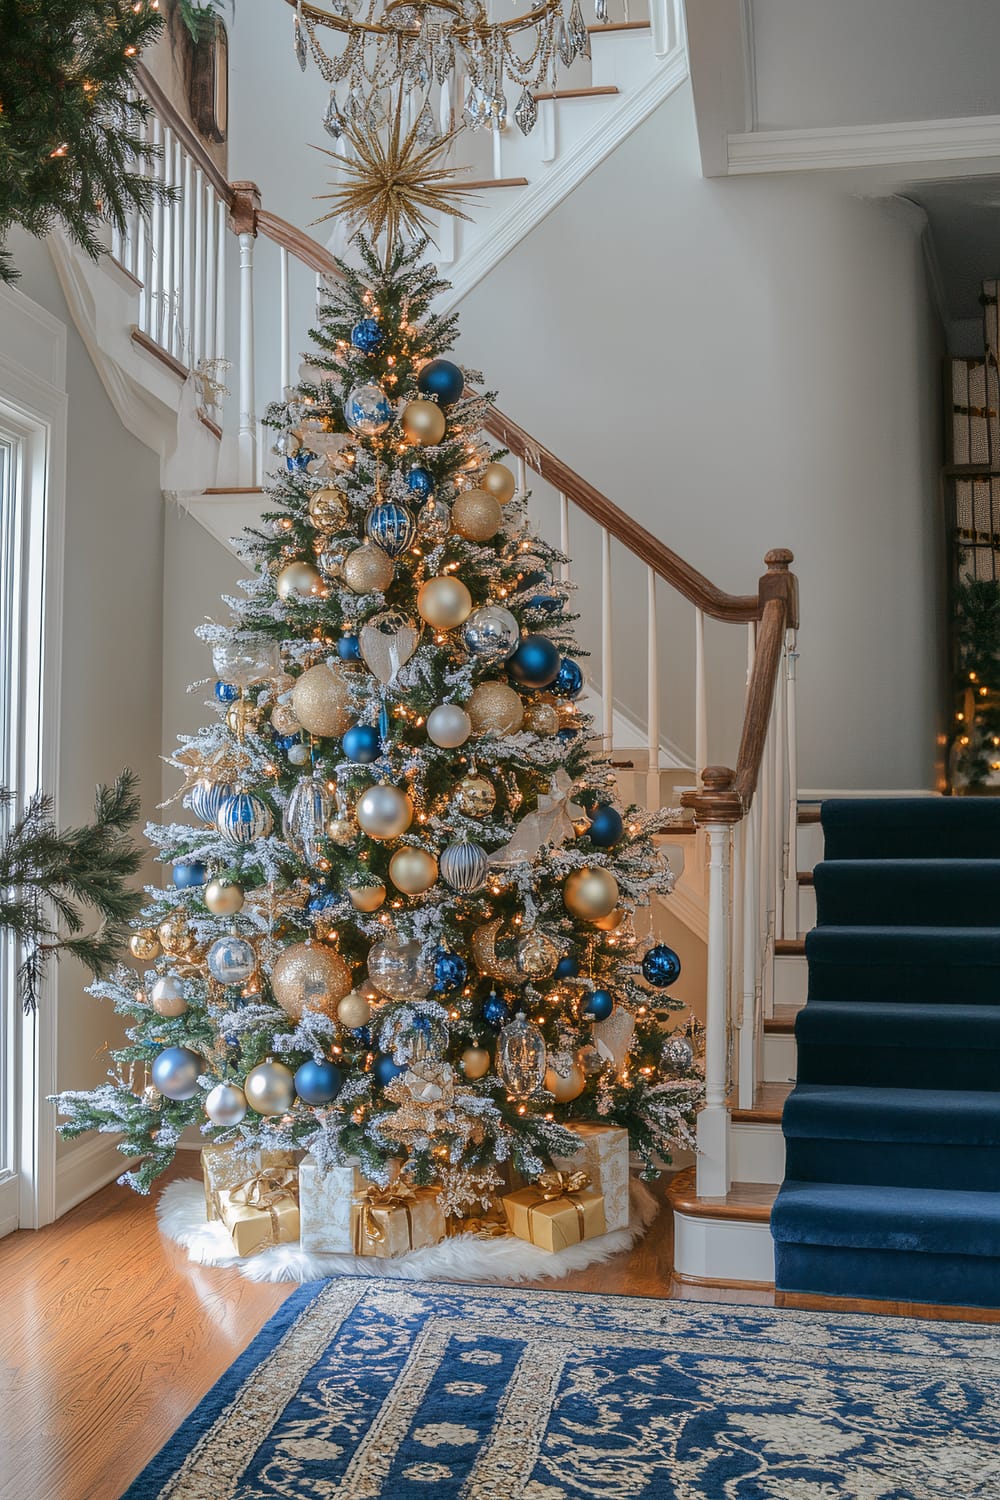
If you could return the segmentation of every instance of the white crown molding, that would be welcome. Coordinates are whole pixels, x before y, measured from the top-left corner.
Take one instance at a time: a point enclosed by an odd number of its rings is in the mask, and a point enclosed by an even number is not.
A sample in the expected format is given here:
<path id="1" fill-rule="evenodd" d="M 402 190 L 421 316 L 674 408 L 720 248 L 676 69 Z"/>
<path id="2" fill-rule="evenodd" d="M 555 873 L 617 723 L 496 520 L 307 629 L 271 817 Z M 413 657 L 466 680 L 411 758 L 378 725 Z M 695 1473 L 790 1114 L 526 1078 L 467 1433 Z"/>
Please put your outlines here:
<path id="1" fill-rule="evenodd" d="M 980 163 L 980 171 L 995 171 L 1000 160 L 1000 115 L 889 123 L 888 124 L 731 133 L 728 138 L 728 175 L 888 166 L 913 166 L 950 161 Z"/>
<path id="2" fill-rule="evenodd" d="M 450 312 L 500 261 L 663 103 L 688 78 L 687 50 L 679 43 L 642 85 L 624 95 L 576 145 L 556 162 L 539 181 L 525 189 L 500 222 L 455 269 L 450 289 L 441 299 L 440 312 Z"/>

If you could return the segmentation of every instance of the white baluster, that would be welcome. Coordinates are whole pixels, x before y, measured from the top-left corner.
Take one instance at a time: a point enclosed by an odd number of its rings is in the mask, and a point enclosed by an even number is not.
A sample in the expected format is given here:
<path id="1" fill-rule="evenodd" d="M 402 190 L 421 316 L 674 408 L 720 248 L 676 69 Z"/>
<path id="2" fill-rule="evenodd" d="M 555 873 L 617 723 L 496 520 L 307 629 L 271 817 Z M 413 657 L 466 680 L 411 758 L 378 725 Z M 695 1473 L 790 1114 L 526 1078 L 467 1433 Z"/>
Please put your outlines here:
<path id="1" fill-rule="evenodd" d="M 172 201 L 163 205 L 161 225 L 162 235 L 160 263 L 161 270 L 158 280 L 158 304 L 155 336 L 161 347 L 168 350 L 170 338 L 170 308 L 172 293 L 174 266 L 173 256 L 174 246 L 173 222 L 177 209 L 176 202 Z M 174 150 L 173 133 L 169 125 L 163 128 L 163 153 L 164 181 L 168 187 L 174 187 Z"/>
<path id="2" fill-rule="evenodd" d="M 503 177 L 502 156 L 502 132 L 495 121 L 491 131 L 492 161 L 492 173 L 494 181 Z"/>
<path id="3" fill-rule="evenodd" d="M 656 56 L 663 57 L 674 48 L 678 39 L 678 23 L 674 8 L 673 0 L 650 0 L 649 10 L 652 46 Z"/>
<path id="4" fill-rule="evenodd" d="M 774 736 L 769 727 L 762 757 L 756 800 L 759 804 L 760 816 L 758 850 L 758 884 L 760 904 L 758 918 L 762 949 L 765 990 L 763 1001 L 764 1014 L 769 1017 L 773 1012 L 773 984 L 771 976 L 775 913 L 773 903 L 774 810 L 772 800 L 774 787 L 772 765 Z"/>
<path id="5" fill-rule="evenodd" d="M 139 296 L 138 327 L 147 332 L 149 292 L 149 260 L 150 228 L 145 215 L 139 214 L 137 218 L 136 233 L 136 261 L 135 274 L 142 284 Z M 150 139 L 151 120 L 144 119 L 139 122 L 140 139 L 145 143 Z M 152 165 L 143 163 L 142 172 L 151 179 L 156 175 Z"/>
<path id="6" fill-rule="evenodd" d="M 570 553 L 569 500 L 567 494 L 559 492 L 560 520 L 560 550 L 568 558 Z M 568 581 L 570 577 L 570 563 L 566 561 L 560 565 L 560 575 L 561 581 Z"/>
<path id="7" fill-rule="evenodd" d="M 729 825 L 710 822 L 705 825 L 709 841 L 709 888 L 705 1075 L 705 1104 L 697 1118 L 697 1191 L 699 1196 L 724 1196 L 730 1188 L 729 1116 L 726 1104 L 727 1087 L 728 927 L 731 833 Z"/>
<path id="8" fill-rule="evenodd" d="M 696 782 L 700 781 L 701 775 L 708 761 L 707 698 L 707 683 L 705 657 L 704 614 L 701 609 L 696 609 L 695 616 L 695 772 Z"/>
<path id="9" fill-rule="evenodd" d="M 602 527 L 602 608 L 601 631 L 602 691 L 602 727 L 603 745 L 605 752 L 610 752 L 613 747 L 614 693 L 613 666 L 613 628 L 612 605 L 611 550 L 611 533 Z"/>
<path id="10" fill-rule="evenodd" d="M 522 456 L 517 459 L 516 477 L 517 481 L 517 494 L 522 497 L 527 494 L 528 488 L 528 478 L 526 462 Z"/>
<path id="11" fill-rule="evenodd" d="M 183 248 L 183 269 L 181 289 L 179 341 L 181 356 L 189 367 L 194 366 L 193 333 L 194 278 L 194 233 L 195 219 L 193 185 L 193 162 L 185 152 L 183 158 L 182 242 Z"/>
<path id="12" fill-rule="evenodd" d="M 775 936 L 779 939 L 798 936 L 795 932 L 786 933 L 785 926 L 784 892 L 789 851 L 786 836 L 787 792 L 786 787 L 787 721 L 787 678 L 783 651 L 779 661 L 772 715 L 772 731 L 774 738 L 773 773 L 774 779 L 774 839 L 775 845 L 774 868 Z"/>
<path id="13" fill-rule="evenodd" d="M 257 475 L 257 425 L 255 409 L 254 377 L 255 373 L 253 255 L 254 237 L 251 232 L 239 233 L 240 273 L 240 316 L 238 473 L 240 486 L 254 485 Z"/>
<path id="14" fill-rule="evenodd" d="M 652 567 L 647 566 L 647 750 L 648 754 L 646 806 L 650 811 L 659 808 L 662 800 L 660 786 L 659 762 L 660 756 L 660 715 L 656 575 Z"/>
<path id="15" fill-rule="evenodd" d="M 283 245 L 279 248 L 280 350 L 280 386 L 283 398 L 286 389 L 290 384 L 290 318 L 289 295 L 289 259 L 287 249 Z"/>
<path id="16" fill-rule="evenodd" d="M 227 314 L 226 299 L 226 274 L 228 222 L 228 207 L 224 201 L 218 199 L 217 206 L 215 301 L 215 318 L 214 359 L 225 359 L 227 350 L 226 327 Z"/>
<path id="17" fill-rule="evenodd" d="M 174 145 L 173 180 L 181 192 L 181 200 L 174 205 L 172 219 L 173 240 L 172 255 L 172 280 L 168 321 L 168 341 L 165 347 L 178 358 L 183 356 L 181 327 L 182 307 L 183 250 L 185 211 L 183 184 L 183 157 L 180 143 L 175 138 Z"/>
<path id="18" fill-rule="evenodd" d="M 787 709 L 786 722 L 787 744 L 787 777 L 786 841 L 789 852 L 788 873 L 785 888 L 785 930 L 797 936 L 799 929 L 799 904 L 797 838 L 798 798 L 796 669 L 798 660 L 796 632 L 791 630 L 786 633 L 786 654 L 784 666 L 787 673 Z"/>
<path id="19" fill-rule="evenodd" d="M 540 156 L 542 161 L 547 163 L 556 159 L 557 150 L 556 103 L 554 99 L 538 101 L 540 140 Z"/>
<path id="20" fill-rule="evenodd" d="M 211 186 L 206 183 L 204 272 L 205 284 L 205 301 L 203 330 L 205 358 L 211 360 L 217 357 L 216 332 L 217 301 L 219 294 L 216 238 L 217 234 L 218 218 L 215 194 Z"/>
<path id="21" fill-rule="evenodd" d="M 192 334 L 191 367 L 195 368 L 205 356 L 205 306 L 207 298 L 206 277 L 205 209 L 206 187 L 203 170 L 199 167 L 195 171 L 194 180 L 193 273 L 193 306 L 191 320 Z"/>
<path id="22" fill-rule="evenodd" d="M 760 1074 L 760 1050 L 762 1037 L 760 1008 L 760 992 L 761 956 L 759 910 L 759 831 L 760 813 L 759 802 L 755 797 L 748 815 L 743 821 L 742 878 L 742 933 L 741 980 L 742 994 L 739 1015 L 739 1104 L 741 1108 L 753 1108 L 757 1079 Z"/>
<path id="23" fill-rule="evenodd" d="M 438 216 L 437 225 L 437 250 L 436 261 L 442 265 L 449 265 L 455 262 L 457 251 L 457 221 L 454 216 L 443 213 Z"/>

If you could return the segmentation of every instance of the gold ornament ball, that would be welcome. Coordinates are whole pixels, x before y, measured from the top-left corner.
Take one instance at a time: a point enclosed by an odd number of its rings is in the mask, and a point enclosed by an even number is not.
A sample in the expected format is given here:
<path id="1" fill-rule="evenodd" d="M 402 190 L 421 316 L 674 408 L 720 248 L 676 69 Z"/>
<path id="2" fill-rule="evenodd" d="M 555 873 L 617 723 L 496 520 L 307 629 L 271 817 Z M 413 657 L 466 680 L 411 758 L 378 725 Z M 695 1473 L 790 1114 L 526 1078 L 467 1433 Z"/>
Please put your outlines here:
<path id="1" fill-rule="evenodd" d="M 308 733 L 320 736 L 341 736 L 353 721 L 348 687 L 342 676 L 322 662 L 306 670 L 297 680 L 292 695 L 292 708 L 299 722 Z"/>
<path id="2" fill-rule="evenodd" d="M 443 411 L 436 403 L 425 400 L 415 400 L 408 403 L 403 411 L 401 420 L 404 434 L 412 444 L 424 446 L 434 446 L 440 443 L 446 432 L 446 421 Z"/>
<path id="3" fill-rule="evenodd" d="M 516 492 L 516 477 L 505 464 L 493 462 L 486 466 L 480 482 L 482 489 L 490 494 L 502 505 L 510 501 Z"/>
<path id="4" fill-rule="evenodd" d="M 278 574 L 276 580 L 276 589 L 279 597 L 284 601 L 295 599 L 306 599 L 312 596 L 322 581 L 320 571 L 312 564 L 299 559 L 286 565 Z"/>
<path id="5" fill-rule="evenodd" d="M 538 701 L 526 705 L 524 713 L 524 727 L 529 730 L 541 736 L 550 736 L 556 734 L 560 726 L 558 712 L 554 704 L 543 701 Z"/>
<path id="6" fill-rule="evenodd" d="M 477 818 L 485 818 L 494 810 L 497 798 L 495 787 L 489 780 L 478 773 L 466 775 L 458 784 L 453 795 L 453 800 L 459 811 L 470 817 Z"/>
<path id="7" fill-rule="evenodd" d="M 315 492 L 309 502 L 308 512 L 310 520 L 315 528 L 324 531 L 336 531 L 341 529 L 347 519 L 348 507 L 344 494 L 338 488 L 326 487 Z"/>
<path id="8" fill-rule="evenodd" d="M 366 1026 L 371 1019 L 372 1009 L 371 1005 L 365 997 L 357 991 L 351 990 L 339 1003 L 337 1009 L 337 1019 L 345 1027 L 352 1030 Z"/>
<path id="9" fill-rule="evenodd" d="M 541 930 L 534 928 L 520 939 L 517 949 L 517 967 L 521 974 L 528 979 L 537 980 L 548 978 L 554 973 L 559 960 L 559 951 L 554 941 Z"/>
<path id="10" fill-rule="evenodd" d="M 390 783 L 379 783 L 368 788 L 358 800 L 355 810 L 358 825 L 369 837 L 381 840 L 390 840 L 401 836 L 409 827 L 413 818 L 413 807 L 408 794 Z"/>
<path id="11" fill-rule="evenodd" d="M 226 722 L 230 730 L 241 739 L 247 731 L 255 728 L 259 721 L 259 713 L 255 704 L 248 699 L 241 698 L 231 704 L 227 711 Z"/>
<path id="12" fill-rule="evenodd" d="M 327 822 L 326 833 L 328 838 L 339 847 L 346 847 L 354 841 L 357 835 L 357 828 L 352 818 L 345 812 L 340 812 Z"/>
<path id="13" fill-rule="evenodd" d="M 188 1004 L 184 996 L 184 988 L 182 980 L 176 975 L 168 974 L 157 980 L 150 991 L 149 1000 L 155 1012 L 163 1018 L 175 1018 L 187 1013 Z"/>
<path id="14" fill-rule="evenodd" d="M 349 898 L 354 909 L 363 913 L 371 913 L 379 909 L 385 900 L 387 890 L 382 882 L 376 884 L 361 884 L 351 886 L 348 891 Z"/>
<path id="15" fill-rule="evenodd" d="M 607 916 L 614 910 L 619 898 L 619 888 L 614 876 L 607 870 L 601 867 L 584 867 L 573 871 L 567 876 L 563 889 L 563 899 L 568 913 L 582 920 L 595 922 Z"/>
<path id="16" fill-rule="evenodd" d="M 438 861 L 432 854 L 418 848 L 407 846 L 396 851 L 391 858 L 389 866 L 389 875 L 394 885 L 402 892 L 409 895 L 419 895 L 434 885 L 438 875 Z"/>
<path id="17" fill-rule="evenodd" d="M 451 514 L 451 531 L 469 541 L 484 542 L 492 538 L 501 527 L 503 519 L 501 506 L 494 496 L 479 489 L 471 489 L 458 495 L 453 504 Z"/>
<path id="18" fill-rule="evenodd" d="M 141 961 L 152 961 L 157 957 L 160 951 L 160 944 L 155 930 L 148 928 L 133 933 L 129 940 L 129 948 L 132 955 Z"/>
<path id="19" fill-rule="evenodd" d="M 286 948 L 276 961 L 271 972 L 271 990 L 276 1002 L 294 1020 L 298 1020 L 307 1009 L 335 1019 L 337 1005 L 351 989 L 351 972 L 338 952 L 325 944 L 306 941 Z"/>
<path id="20" fill-rule="evenodd" d="M 204 889 L 203 897 L 206 907 L 215 915 L 220 916 L 233 915 L 242 909 L 245 900 L 243 888 L 237 883 L 222 877 L 215 877 Z"/>
<path id="21" fill-rule="evenodd" d="M 544 1086 L 554 1097 L 557 1102 L 562 1103 L 568 1102 L 576 1098 L 582 1093 L 586 1083 L 584 1072 L 575 1060 L 569 1071 L 568 1076 L 564 1078 L 552 1067 L 547 1068 L 544 1080 Z"/>
<path id="22" fill-rule="evenodd" d="M 351 590 L 359 595 L 375 592 L 384 592 L 392 582 L 395 570 L 392 559 L 379 547 L 366 543 L 352 551 L 344 560 L 342 571 L 344 581 Z"/>
<path id="23" fill-rule="evenodd" d="M 459 578 L 449 575 L 431 577 L 421 585 L 417 598 L 417 611 L 427 624 L 438 630 L 451 630 L 464 622 L 472 611 L 472 597 L 466 585 Z"/>
<path id="24" fill-rule="evenodd" d="M 492 1064 L 491 1056 L 488 1050 L 479 1046 L 471 1046 L 462 1053 L 460 1060 L 460 1066 L 466 1077 L 471 1080 L 476 1080 L 485 1076 L 489 1071 Z"/>
<path id="25" fill-rule="evenodd" d="M 270 1060 L 254 1068 L 248 1073 L 244 1082 L 243 1089 L 248 1105 L 260 1115 L 269 1116 L 286 1113 L 292 1108 L 295 1096 L 294 1075 L 284 1064 Z"/>
<path id="26" fill-rule="evenodd" d="M 510 687 L 502 682 L 491 681 L 481 683 L 476 687 L 466 705 L 466 710 L 472 722 L 474 733 L 493 732 L 499 734 L 510 734 L 519 730 L 523 724 L 524 709 L 521 697 Z"/>
<path id="27" fill-rule="evenodd" d="M 181 956 L 189 952 L 195 947 L 196 939 L 183 916 L 175 913 L 163 921 L 158 928 L 158 938 L 165 954 L 172 957 Z"/>
<path id="28" fill-rule="evenodd" d="M 617 907 L 606 916 L 595 921 L 593 925 L 599 930 L 607 932 L 615 931 L 626 918 L 627 913 L 624 908 Z"/>
<path id="29" fill-rule="evenodd" d="M 276 734 L 284 737 L 297 734 L 302 727 L 290 703 L 278 703 L 272 708 L 270 719 L 272 727 Z"/>

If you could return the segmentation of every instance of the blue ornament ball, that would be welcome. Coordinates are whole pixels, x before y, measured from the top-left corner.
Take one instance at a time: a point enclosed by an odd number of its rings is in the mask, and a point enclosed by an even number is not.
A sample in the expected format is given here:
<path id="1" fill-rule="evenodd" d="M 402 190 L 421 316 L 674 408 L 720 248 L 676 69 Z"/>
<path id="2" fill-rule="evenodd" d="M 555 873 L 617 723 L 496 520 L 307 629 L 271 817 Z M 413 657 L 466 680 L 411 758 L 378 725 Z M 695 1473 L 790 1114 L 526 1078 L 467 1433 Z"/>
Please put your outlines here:
<path id="1" fill-rule="evenodd" d="M 565 656 L 552 685 L 555 692 L 564 698 L 575 699 L 583 689 L 583 672 L 575 660 Z"/>
<path id="2" fill-rule="evenodd" d="M 554 978 L 558 980 L 568 978 L 573 978 L 579 976 L 579 963 L 577 959 L 571 956 L 564 956 L 559 960 L 554 973 Z"/>
<path id="3" fill-rule="evenodd" d="M 491 992 L 484 1003 L 482 1012 L 484 1021 L 493 1028 L 499 1030 L 510 1018 L 510 1007 L 506 1000 L 499 996 L 495 992 Z"/>
<path id="4" fill-rule="evenodd" d="M 623 820 L 620 813 L 613 807 L 608 804 L 599 804 L 591 814 L 591 822 L 588 832 L 591 842 L 599 848 L 611 848 L 621 839 L 624 829 Z"/>
<path id="5" fill-rule="evenodd" d="M 339 1069 L 331 1062 L 324 1060 L 320 1062 L 310 1059 L 297 1069 L 294 1079 L 297 1094 L 308 1105 L 321 1105 L 329 1102 L 335 1098 L 342 1085 L 342 1075 Z"/>
<path id="6" fill-rule="evenodd" d="M 418 388 L 423 395 L 436 397 L 440 404 L 449 405 L 459 400 L 464 390 L 465 380 L 462 370 L 452 362 L 442 359 L 435 359 L 430 361 L 421 368 L 417 380 Z"/>
<path id="7" fill-rule="evenodd" d="M 393 1060 L 392 1056 L 387 1054 L 377 1054 L 372 1063 L 372 1074 L 377 1084 L 383 1088 L 395 1078 L 405 1071 L 404 1067 L 397 1065 Z"/>
<path id="8" fill-rule="evenodd" d="M 466 961 L 462 956 L 444 948 L 438 948 L 434 961 L 435 991 L 442 993 L 460 987 L 466 980 L 468 971 Z"/>
<path id="9" fill-rule="evenodd" d="M 405 506 L 391 502 L 384 502 L 374 506 L 368 511 L 365 522 L 365 528 L 368 539 L 377 545 L 391 558 L 396 559 L 411 545 L 416 536 L 416 523 L 411 513 Z"/>
<path id="10" fill-rule="evenodd" d="M 215 682 L 214 695 L 218 702 L 227 704 L 236 700 L 239 695 L 239 691 L 238 686 L 220 680 Z"/>
<path id="11" fill-rule="evenodd" d="M 582 1013 L 585 1019 L 599 1022 L 608 1019 L 614 1010 L 614 998 L 606 989 L 596 989 L 589 994 Z"/>
<path id="12" fill-rule="evenodd" d="M 366 725 L 354 725 L 344 733 L 342 741 L 343 753 L 349 761 L 359 764 L 369 764 L 378 758 L 381 748 L 380 733 L 375 727 Z"/>
<path id="13" fill-rule="evenodd" d="M 384 341 L 384 334 L 378 322 L 373 318 L 365 318 L 358 322 L 351 330 L 351 342 L 354 347 L 366 353 L 372 353 L 379 349 Z"/>
<path id="14" fill-rule="evenodd" d="M 348 1029 L 348 1034 L 359 1047 L 367 1048 L 371 1046 L 372 1036 L 371 1028 L 367 1026 L 363 1027 Z"/>
<path id="15" fill-rule="evenodd" d="M 172 873 L 172 878 L 174 886 L 179 889 L 199 887 L 205 884 L 207 873 L 206 865 L 197 861 L 184 861 L 173 864 Z"/>
<path id="16" fill-rule="evenodd" d="M 541 689 L 550 685 L 562 669 L 559 651 L 546 635 L 535 633 L 523 638 L 507 664 L 508 673 L 517 683 L 530 688 Z"/>
<path id="17" fill-rule="evenodd" d="M 152 1083 L 164 1097 L 176 1101 L 184 1101 L 194 1097 L 198 1092 L 198 1077 L 202 1069 L 202 1059 L 198 1054 L 185 1047 L 168 1047 L 159 1053 L 152 1063 L 151 1070 Z"/>
<path id="18" fill-rule="evenodd" d="M 351 634 L 344 634 L 337 642 L 337 654 L 340 660 L 347 662 L 359 661 L 361 657 L 360 642 L 358 636 Z"/>
<path id="19" fill-rule="evenodd" d="M 312 450 L 302 447 L 296 454 L 287 456 L 285 460 L 287 471 L 291 473 L 304 472 L 308 469 L 309 464 L 317 458 L 317 454 Z"/>
<path id="20" fill-rule="evenodd" d="M 562 607 L 563 600 L 556 596 L 539 594 L 527 600 L 527 608 L 535 609 L 547 614 L 557 613 Z"/>
<path id="21" fill-rule="evenodd" d="M 282 752 L 287 752 L 291 747 L 299 742 L 299 736 L 297 734 L 275 738 L 275 747 Z"/>
<path id="22" fill-rule="evenodd" d="M 579 730 L 571 727 L 564 727 L 559 730 L 556 737 L 561 741 L 566 742 L 577 737 Z"/>
<path id="23" fill-rule="evenodd" d="M 433 494 L 435 486 L 434 476 L 423 466 L 415 465 L 410 470 L 407 476 L 407 483 L 410 493 L 421 499 L 427 499 Z"/>
<path id="24" fill-rule="evenodd" d="M 681 974 L 681 961 L 676 952 L 665 944 L 658 944 L 648 950 L 642 960 L 642 973 L 647 982 L 659 988 L 664 988 L 674 983 Z"/>

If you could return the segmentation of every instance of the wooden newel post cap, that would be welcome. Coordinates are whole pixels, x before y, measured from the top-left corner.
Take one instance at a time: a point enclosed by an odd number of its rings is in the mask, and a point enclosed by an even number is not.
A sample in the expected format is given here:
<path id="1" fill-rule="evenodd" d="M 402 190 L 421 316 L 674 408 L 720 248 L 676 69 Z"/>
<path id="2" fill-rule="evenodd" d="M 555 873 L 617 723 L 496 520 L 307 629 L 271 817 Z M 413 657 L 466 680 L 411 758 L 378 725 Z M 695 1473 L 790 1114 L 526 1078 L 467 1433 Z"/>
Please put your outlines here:
<path id="1" fill-rule="evenodd" d="M 248 181 L 240 181 L 231 183 L 230 226 L 235 235 L 257 234 L 257 215 L 261 207 L 261 196 L 259 188 L 255 183 Z"/>
<path id="2" fill-rule="evenodd" d="M 788 548 L 773 548 L 766 553 L 764 561 L 770 571 L 787 571 L 794 559 L 794 554 Z"/>
<path id="3" fill-rule="evenodd" d="M 741 798 L 734 788 L 735 773 L 732 769 L 722 766 L 711 766 L 704 769 L 701 777 L 702 787 L 681 793 L 681 805 L 694 809 L 698 823 L 735 823 L 740 821 L 744 811 Z"/>
<path id="4" fill-rule="evenodd" d="M 732 769 L 722 766 L 709 766 L 703 770 L 701 780 L 706 791 L 715 793 L 731 788 L 735 778 L 735 773 Z"/>
<path id="5" fill-rule="evenodd" d="M 758 600 L 761 611 L 769 600 L 780 599 L 785 603 L 785 628 L 798 629 L 798 587 L 796 575 L 789 570 L 794 558 L 792 551 L 786 548 L 772 548 L 765 555 L 766 573 L 759 581 Z"/>

